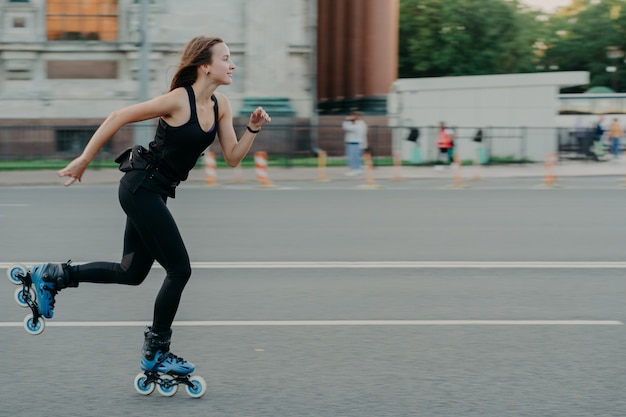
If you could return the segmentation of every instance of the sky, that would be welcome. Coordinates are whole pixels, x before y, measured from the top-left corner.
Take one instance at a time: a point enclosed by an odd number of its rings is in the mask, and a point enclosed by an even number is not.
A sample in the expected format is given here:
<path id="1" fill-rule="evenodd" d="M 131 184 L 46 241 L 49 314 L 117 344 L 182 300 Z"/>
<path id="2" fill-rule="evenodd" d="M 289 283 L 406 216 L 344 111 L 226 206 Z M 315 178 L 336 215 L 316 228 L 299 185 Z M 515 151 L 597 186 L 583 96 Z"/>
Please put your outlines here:
<path id="1" fill-rule="evenodd" d="M 571 0 L 522 0 L 520 1 L 534 8 L 541 9 L 547 12 L 553 12 L 557 7 L 569 5 L 571 2 Z"/>

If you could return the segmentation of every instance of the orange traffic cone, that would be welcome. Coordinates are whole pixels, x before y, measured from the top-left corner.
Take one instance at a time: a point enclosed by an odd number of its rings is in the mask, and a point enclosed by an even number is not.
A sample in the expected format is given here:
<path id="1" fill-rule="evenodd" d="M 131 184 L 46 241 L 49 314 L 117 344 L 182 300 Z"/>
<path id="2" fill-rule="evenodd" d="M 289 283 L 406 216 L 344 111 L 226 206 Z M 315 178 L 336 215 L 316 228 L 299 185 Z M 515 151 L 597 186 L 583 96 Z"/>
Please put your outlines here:
<path id="1" fill-rule="evenodd" d="M 269 178 L 267 170 L 268 165 L 267 158 L 267 153 L 263 151 L 258 151 L 254 153 L 255 168 L 257 181 L 261 183 L 260 187 L 265 188 L 273 188 L 274 186 L 272 182 Z"/>
<path id="2" fill-rule="evenodd" d="M 545 174 L 543 183 L 538 186 L 541 188 L 557 188 L 558 186 L 556 183 L 557 178 L 555 174 L 555 167 L 558 157 L 556 153 L 547 153 L 544 158 L 544 162 Z"/>
<path id="3" fill-rule="evenodd" d="M 318 152 L 318 178 L 314 181 L 317 182 L 330 182 L 331 180 L 327 178 L 326 173 L 327 155 L 326 151 L 321 150 L 319 151 Z"/>
<path id="4" fill-rule="evenodd" d="M 364 164 L 365 172 L 365 179 L 366 183 L 358 186 L 358 188 L 369 189 L 374 189 L 381 188 L 381 186 L 375 183 L 373 169 L 373 164 L 372 157 L 370 152 L 365 152 L 363 155 Z"/>
<path id="5" fill-rule="evenodd" d="M 214 187 L 218 186 L 216 175 L 216 162 L 215 153 L 211 151 L 207 151 L 204 156 L 204 162 L 206 182 L 208 187 Z"/>
<path id="6" fill-rule="evenodd" d="M 468 186 L 463 183 L 461 174 L 461 170 L 462 162 L 458 152 L 454 152 L 453 157 L 453 163 L 451 164 L 451 168 L 453 172 L 453 184 L 452 184 L 446 188 L 468 188 Z"/>
<path id="7" fill-rule="evenodd" d="M 401 171 L 402 163 L 400 152 L 396 151 L 397 152 L 393 152 L 393 175 L 390 181 L 404 181 L 405 179 L 402 175 Z"/>

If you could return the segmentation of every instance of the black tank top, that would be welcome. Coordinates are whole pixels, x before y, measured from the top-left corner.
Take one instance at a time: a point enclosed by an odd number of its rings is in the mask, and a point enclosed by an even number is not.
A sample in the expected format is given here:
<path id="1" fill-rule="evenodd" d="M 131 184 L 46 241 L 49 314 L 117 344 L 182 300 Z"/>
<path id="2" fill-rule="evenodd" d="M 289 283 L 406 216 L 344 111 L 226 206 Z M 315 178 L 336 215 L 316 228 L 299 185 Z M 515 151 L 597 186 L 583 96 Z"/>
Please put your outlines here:
<path id="1" fill-rule="evenodd" d="M 187 180 L 190 170 L 194 168 L 199 157 L 206 148 L 213 143 L 216 135 L 218 120 L 218 104 L 215 94 L 211 96 L 214 106 L 214 123 L 208 132 L 202 130 L 197 116 L 195 95 L 191 86 L 184 87 L 188 93 L 191 112 L 189 120 L 185 124 L 175 127 L 169 125 L 160 117 L 154 139 L 149 145 L 150 154 L 159 170 L 165 177 L 173 182 L 178 182 Z"/>

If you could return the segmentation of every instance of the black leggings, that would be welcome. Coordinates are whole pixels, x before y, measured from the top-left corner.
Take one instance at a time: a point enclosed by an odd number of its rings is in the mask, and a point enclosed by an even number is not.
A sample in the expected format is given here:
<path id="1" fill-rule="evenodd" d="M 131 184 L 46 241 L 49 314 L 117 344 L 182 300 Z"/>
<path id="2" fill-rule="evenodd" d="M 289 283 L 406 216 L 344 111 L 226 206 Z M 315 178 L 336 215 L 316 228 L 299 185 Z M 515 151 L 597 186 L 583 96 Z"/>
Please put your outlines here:
<path id="1" fill-rule="evenodd" d="M 166 331 L 170 329 L 180 302 L 182 292 L 191 275 L 191 268 L 188 254 L 175 221 L 166 205 L 167 197 L 140 187 L 134 194 L 121 184 L 119 190 L 119 201 L 127 216 L 122 259 L 120 263 L 96 262 L 71 267 L 71 277 L 79 282 L 104 283 L 112 283 L 128 285 L 140 285 L 147 276 L 155 259 L 166 270 L 166 277 L 155 301 L 153 321 L 153 330 L 157 332 Z"/>

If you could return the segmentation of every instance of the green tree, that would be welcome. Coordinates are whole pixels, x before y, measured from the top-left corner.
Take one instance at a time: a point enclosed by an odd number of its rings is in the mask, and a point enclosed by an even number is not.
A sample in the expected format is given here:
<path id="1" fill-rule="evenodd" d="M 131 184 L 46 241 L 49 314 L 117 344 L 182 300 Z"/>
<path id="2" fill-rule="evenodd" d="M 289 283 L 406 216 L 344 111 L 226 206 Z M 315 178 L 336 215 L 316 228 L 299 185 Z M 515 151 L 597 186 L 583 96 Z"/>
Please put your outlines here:
<path id="1" fill-rule="evenodd" d="M 532 12 L 520 13 L 521 7 L 518 0 L 445 0 L 400 0 L 400 31 L 399 70 L 400 77 L 415 77 L 471 75 L 533 71 L 535 65 L 533 48 L 540 25 Z"/>
<path id="2" fill-rule="evenodd" d="M 558 64 L 559 70 L 570 71 L 590 71 L 590 86 L 611 86 L 617 91 L 623 91 L 626 86 L 626 70 L 623 57 L 611 58 L 609 51 L 626 51 L 626 3 L 621 0 L 605 0 L 601 1 L 577 0 L 569 7 L 562 10 L 549 21 L 549 28 L 559 36 L 553 36 L 546 51 L 545 59 Z M 618 70 L 615 74 L 607 72 L 607 67 L 616 66 Z"/>

